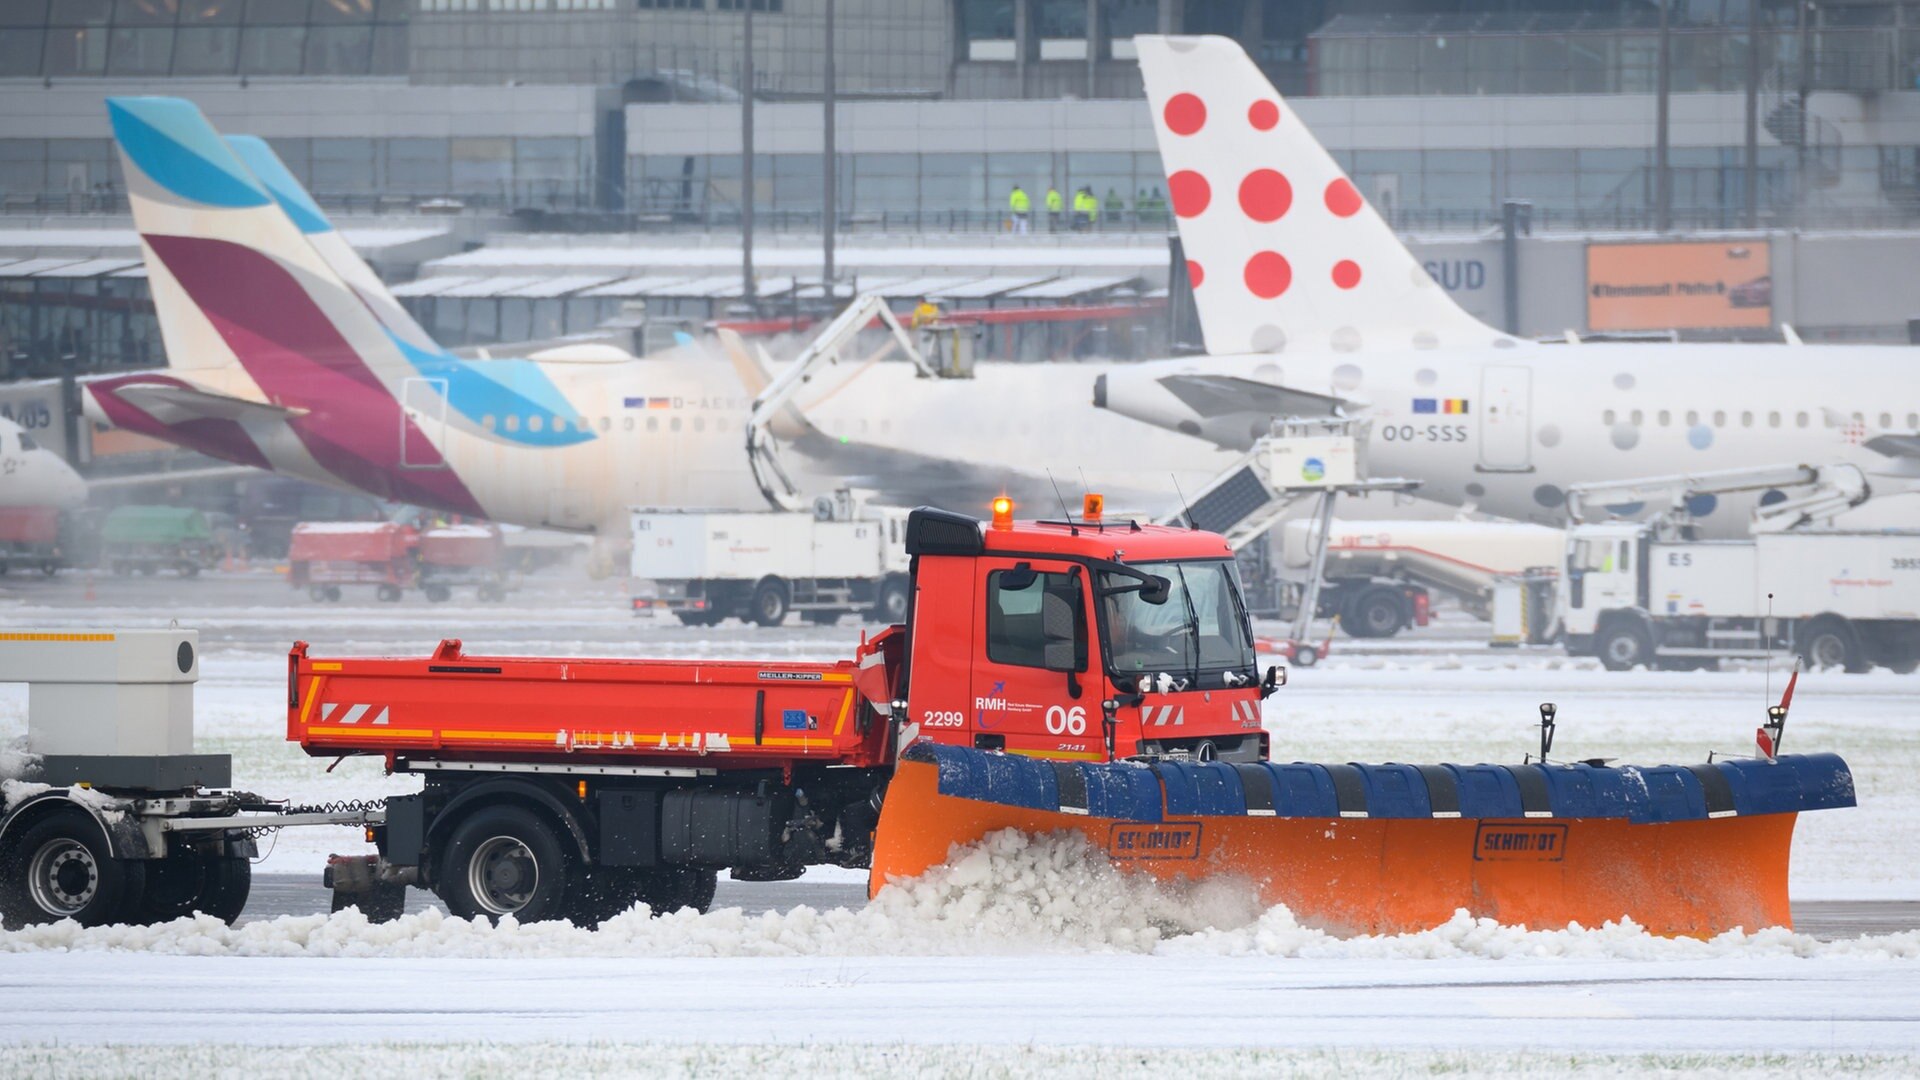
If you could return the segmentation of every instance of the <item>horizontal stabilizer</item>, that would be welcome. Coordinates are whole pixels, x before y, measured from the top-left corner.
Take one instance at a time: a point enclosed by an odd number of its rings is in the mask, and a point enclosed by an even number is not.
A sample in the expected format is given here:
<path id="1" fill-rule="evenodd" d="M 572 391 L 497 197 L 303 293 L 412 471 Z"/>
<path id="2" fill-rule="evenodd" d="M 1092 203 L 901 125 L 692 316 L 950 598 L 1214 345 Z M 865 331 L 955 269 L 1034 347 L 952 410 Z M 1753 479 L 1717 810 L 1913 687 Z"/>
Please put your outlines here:
<path id="1" fill-rule="evenodd" d="M 220 419 L 237 421 L 260 420 L 278 421 L 306 414 L 306 410 L 285 407 L 184 385 L 134 384 L 115 387 L 111 391 L 115 396 L 164 423 L 170 425 L 196 419 Z"/>
<path id="2" fill-rule="evenodd" d="M 1314 417 L 1340 415 L 1351 403 L 1347 400 L 1243 377 L 1213 374 L 1176 374 L 1160 378 L 1159 382 L 1201 417 L 1212 418 L 1243 413 L 1254 413 L 1269 417 Z"/>

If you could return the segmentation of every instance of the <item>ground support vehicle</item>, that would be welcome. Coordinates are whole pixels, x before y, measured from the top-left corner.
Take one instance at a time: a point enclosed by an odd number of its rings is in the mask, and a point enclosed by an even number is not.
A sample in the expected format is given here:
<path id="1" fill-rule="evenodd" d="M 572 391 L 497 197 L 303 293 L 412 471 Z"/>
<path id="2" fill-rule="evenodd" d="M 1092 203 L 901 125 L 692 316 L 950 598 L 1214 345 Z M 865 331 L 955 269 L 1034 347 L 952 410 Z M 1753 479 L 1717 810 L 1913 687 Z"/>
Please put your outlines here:
<path id="1" fill-rule="evenodd" d="M 189 578 L 217 564 L 219 553 L 210 522 L 204 512 L 186 507 L 125 505 L 112 510 L 101 525 L 100 562 L 115 574 L 124 576 L 136 571 L 147 576 L 165 568 Z"/>
<path id="2" fill-rule="evenodd" d="M 0 508 L 0 575 L 16 570 L 35 571 L 51 578 L 66 562 L 60 540 L 61 516 L 58 508 L 46 507 Z"/>
<path id="3" fill-rule="evenodd" d="M 419 573 L 416 552 L 419 537 L 413 528 L 394 522 L 306 522 L 292 528 L 289 545 L 289 580 L 294 588 L 304 588 L 315 602 L 341 600 L 344 586 L 372 585 L 379 600 L 389 602 L 399 601 L 405 590 L 415 583 Z"/>
<path id="4" fill-rule="evenodd" d="M 764 626 L 777 626 L 794 610 L 814 623 L 828 625 L 851 613 L 889 624 L 905 620 L 908 604 L 908 565 L 903 549 L 904 511 L 864 509 L 845 492 L 818 500 L 813 512 L 635 511 L 632 515 L 632 574 L 651 583 L 631 601 L 635 612 L 666 610 L 689 626 L 712 626 L 732 616 Z"/>
<path id="5" fill-rule="evenodd" d="M 436 603 L 449 600 L 455 587 L 472 587 L 481 601 L 502 600 L 508 590 L 508 576 L 505 567 L 505 546 L 499 528 L 486 524 L 455 524 L 428 528 L 420 534 L 418 549 L 420 585 L 427 599 Z"/>
<path id="6" fill-rule="evenodd" d="M 118 922 L 162 922 L 200 911 L 233 922 L 247 903 L 257 836 L 277 828 L 313 824 L 364 826 L 382 819 L 377 807 L 299 808 L 230 789 L 231 758 L 193 751 L 192 684 L 199 676 L 196 632 L 170 631 L 58 632 L 0 631 L 0 682 L 28 682 L 28 774 L 0 781 L 0 923 L 10 927 L 71 917 L 86 926 Z"/>
<path id="7" fill-rule="evenodd" d="M 909 615 L 838 662 L 621 660 L 468 655 L 455 639 L 422 658 L 332 658 L 296 643 L 289 657 L 288 737 L 316 758 L 368 753 L 425 778 L 420 794 L 390 798 L 372 832 L 378 855 L 336 858 L 329 877 L 339 903 L 389 904 L 394 887 L 429 887 L 459 916 L 598 919 L 635 903 L 704 906 L 721 869 L 747 881 L 792 878 L 812 863 L 871 868 L 873 888 L 944 860 L 953 845 L 1001 828 L 1077 830 L 1121 867 L 1166 877 L 1232 874 L 1318 924 L 1349 930 L 1410 930 L 1443 921 L 1457 909 L 1540 925 L 1631 916 L 1660 933 L 1705 933 L 1789 922 L 1785 869 L 1795 813 L 1852 803 L 1851 776 L 1837 757 L 1817 755 L 1639 770 L 1588 763 L 1502 766 L 1283 764 L 1271 762 L 1261 703 L 1284 682 L 1279 668 L 1260 674 L 1228 543 L 1202 530 L 1099 520 L 1016 523 L 1002 500 L 990 524 L 941 510 L 914 510 L 905 526 L 911 596 Z"/>
<path id="8" fill-rule="evenodd" d="M 1469 612 L 1490 619 L 1495 583 L 1502 577 L 1559 565 L 1565 544 L 1561 530 L 1523 523 L 1401 520 L 1337 521 L 1330 524 L 1319 616 L 1339 619 L 1339 626 L 1353 637 L 1384 638 L 1426 623 L 1435 591 L 1458 599 Z M 1310 566 L 1315 536 L 1310 522 L 1296 519 L 1281 526 L 1282 563 L 1291 571 L 1303 571 Z"/>
<path id="9" fill-rule="evenodd" d="M 1676 505 L 1648 521 L 1578 521 L 1567 531 L 1566 574 L 1558 605 L 1563 641 L 1569 654 L 1598 657 L 1612 671 L 1641 666 L 1684 668 L 1716 665 L 1722 658 L 1763 658 L 1782 651 L 1797 654 L 1808 667 L 1863 672 L 1878 664 L 1904 674 L 1920 666 L 1920 531 L 1848 531 L 1826 524 L 1836 512 L 1864 503 L 1869 494 L 1864 477 L 1853 466 L 1788 467 L 1636 481 L 1628 495 L 1673 490 Z M 1758 509 L 1751 538 L 1741 541 L 1699 541 L 1688 538 L 1686 506 L 1704 496 L 1759 487 L 1780 492 L 1783 497 Z M 1624 501 L 1623 492 L 1597 487 L 1571 492 L 1570 508 Z M 1789 500 L 1781 488 L 1809 486 L 1813 493 Z"/>

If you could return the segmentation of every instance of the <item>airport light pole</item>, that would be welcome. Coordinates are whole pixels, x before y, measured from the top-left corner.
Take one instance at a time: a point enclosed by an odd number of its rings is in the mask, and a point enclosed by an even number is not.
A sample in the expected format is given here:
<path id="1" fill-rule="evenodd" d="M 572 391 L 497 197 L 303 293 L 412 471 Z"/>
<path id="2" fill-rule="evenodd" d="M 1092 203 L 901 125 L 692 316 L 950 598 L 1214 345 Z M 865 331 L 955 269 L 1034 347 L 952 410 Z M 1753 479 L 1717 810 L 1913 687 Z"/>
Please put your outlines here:
<path id="1" fill-rule="evenodd" d="M 835 238 L 837 223 L 836 159 L 836 135 L 835 0 L 825 0 L 824 9 L 823 166 L 824 194 L 823 235 L 823 293 L 828 306 L 832 306 L 836 297 L 833 285 L 835 274 Z"/>
<path id="2" fill-rule="evenodd" d="M 1749 0 L 1746 85 L 1745 90 L 1745 222 L 1747 229 L 1758 228 L 1759 203 L 1757 190 L 1758 174 L 1758 99 L 1760 75 L 1760 37 L 1762 32 L 1759 0 Z"/>
<path id="3" fill-rule="evenodd" d="M 754 189 L 754 76 L 753 11 L 756 0 L 740 0 L 744 14 L 742 83 L 742 186 L 741 205 L 743 301 L 750 308 L 756 305 L 756 292 L 753 263 Z"/>
<path id="4" fill-rule="evenodd" d="M 1670 50 L 1670 0 L 1660 0 L 1658 32 L 1656 110 L 1655 225 L 1657 232 L 1665 233 L 1671 228 L 1671 178 L 1669 158 L 1669 114 L 1671 83 Z"/>

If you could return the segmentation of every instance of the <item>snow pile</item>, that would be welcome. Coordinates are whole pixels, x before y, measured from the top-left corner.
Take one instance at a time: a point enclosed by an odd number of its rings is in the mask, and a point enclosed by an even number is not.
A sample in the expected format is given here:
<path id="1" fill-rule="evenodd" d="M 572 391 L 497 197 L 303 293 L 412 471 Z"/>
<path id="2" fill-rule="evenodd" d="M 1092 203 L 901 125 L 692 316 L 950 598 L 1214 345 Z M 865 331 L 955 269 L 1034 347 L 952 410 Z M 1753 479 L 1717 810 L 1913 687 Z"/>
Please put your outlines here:
<path id="1" fill-rule="evenodd" d="M 125 950 L 184 955 L 447 957 L 729 957 L 927 955 L 1007 955 L 1072 952 L 1373 959 L 1490 958 L 1684 960 L 1724 957 L 1920 959 L 1920 931 L 1828 943 L 1782 929 L 1728 933 L 1707 941 L 1658 937 L 1629 922 L 1546 931 L 1509 927 L 1460 912 L 1440 927 L 1418 933 L 1341 938 L 1302 924 L 1284 907 L 1261 910 L 1250 888 L 1226 878 L 1171 887 L 1119 872 L 1075 835 L 1035 837 L 1008 830 L 955 853 L 954 860 L 916 879 L 890 887 L 863 908 L 820 911 L 809 907 L 749 916 L 736 907 L 701 914 L 688 909 L 654 918 L 641 906 L 590 931 L 560 922 L 490 925 L 433 910 L 374 925 L 357 912 L 276 918 L 233 928 L 206 916 L 161 925 L 83 928 L 70 921 L 0 933 L 0 952 Z"/>
<path id="2" fill-rule="evenodd" d="M 40 756 L 28 752 L 26 736 L 22 736 L 0 745 L 0 812 L 49 789 L 47 784 L 34 782 L 33 778 L 40 776 Z"/>

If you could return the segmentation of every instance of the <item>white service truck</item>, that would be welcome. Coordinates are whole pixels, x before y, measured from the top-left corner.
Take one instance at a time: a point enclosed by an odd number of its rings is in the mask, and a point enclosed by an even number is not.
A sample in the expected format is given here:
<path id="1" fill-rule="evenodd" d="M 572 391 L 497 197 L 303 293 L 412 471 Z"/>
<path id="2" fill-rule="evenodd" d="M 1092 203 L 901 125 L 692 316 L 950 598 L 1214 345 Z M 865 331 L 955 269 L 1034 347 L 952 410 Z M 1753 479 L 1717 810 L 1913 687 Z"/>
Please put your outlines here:
<path id="1" fill-rule="evenodd" d="M 1745 470 L 1665 479 L 1676 495 L 1674 509 L 1649 521 L 1581 522 L 1581 494 L 1588 505 L 1610 505 L 1660 489 L 1661 479 L 1575 492 L 1558 608 L 1563 643 L 1570 654 L 1597 657 L 1611 671 L 1644 666 L 1682 669 L 1715 666 L 1721 658 L 1759 658 L 1780 650 L 1798 655 L 1807 666 L 1863 672 L 1878 664 L 1903 673 L 1920 668 L 1920 532 L 1905 530 L 1849 530 L 1832 527 L 1832 517 L 1865 501 L 1869 493 L 1863 476 L 1851 466 L 1793 467 L 1782 470 Z M 1683 508 L 1700 495 L 1757 489 L 1780 495 L 1758 509 L 1749 540 L 1692 540 Z M 1813 484 L 1814 494 L 1790 500 L 1781 488 Z"/>
<path id="2" fill-rule="evenodd" d="M 739 512 L 635 510 L 631 515 L 632 577 L 649 582 L 631 599 L 634 612 L 670 611 L 686 626 L 713 626 L 732 616 L 764 626 L 780 625 L 793 610 L 815 624 L 827 625 L 852 612 L 885 623 L 905 622 L 910 589 L 903 539 L 905 512 L 867 511 L 843 495 L 818 499 L 813 512 Z"/>

